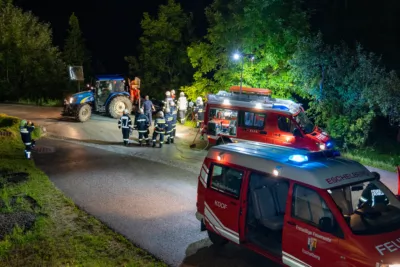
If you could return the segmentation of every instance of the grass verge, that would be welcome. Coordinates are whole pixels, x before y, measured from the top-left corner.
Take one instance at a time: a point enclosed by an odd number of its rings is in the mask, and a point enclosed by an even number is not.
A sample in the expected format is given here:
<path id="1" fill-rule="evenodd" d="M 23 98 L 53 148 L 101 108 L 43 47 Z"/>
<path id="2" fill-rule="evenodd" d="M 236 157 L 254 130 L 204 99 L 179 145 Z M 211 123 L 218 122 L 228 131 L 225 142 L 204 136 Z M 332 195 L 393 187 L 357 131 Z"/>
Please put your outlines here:
<path id="1" fill-rule="evenodd" d="M 400 166 L 400 148 L 397 153 L 383 153 L 376 149 L 369 147 L 370 148 L 357 149 L 341 151 L 342 156 L 359 162 L 364 165 L 365 165 L 393 172 L 397 172 L 396 166 Z"/>
<path id="2" fill-rule="evenodd" d="M 16 184 L 5 184 L 5 187 L 0 189 L 0 215 L 5 215 L 17 212 L 33 212 L 36 216 L 36 221 L 30 229 L 23 229 L 18 226 L 0 242 L 0 266 L 145 266 L 167 266 L 141 249 L 134 246 L 122 236 L 114 232 L 96 219 L 76 207 L 70 199 L 64 196 L 62 192 L 55 187 L 44 173 L 35 167 L 34 162 L 24 159 L 24 148 L 20 139 L 18 126 L 20 119 L 0 114 L 0 132 L 10 132 L 10 136 L 0 135 L 0 171 L 5 169 L 9 171 L 30 173 L 27 181 Z M 23 201 L 22 195 L 32 198 L 39 204 L 34 208 Z M 38 128 L 32 136 L 38 138 L 40 134 Z M 0 222 L 0 227 L 6 222 Z"/>

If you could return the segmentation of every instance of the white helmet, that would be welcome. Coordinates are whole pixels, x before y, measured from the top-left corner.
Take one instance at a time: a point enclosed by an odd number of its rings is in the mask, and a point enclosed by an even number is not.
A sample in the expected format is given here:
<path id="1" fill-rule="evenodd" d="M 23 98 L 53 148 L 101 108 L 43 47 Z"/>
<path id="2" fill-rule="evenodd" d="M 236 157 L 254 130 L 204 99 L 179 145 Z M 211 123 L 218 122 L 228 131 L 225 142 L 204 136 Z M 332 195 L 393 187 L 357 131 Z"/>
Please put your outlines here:
<path id="1" fill-rule="evenodd" d="M 158 117 L 164 117 L 164 113 L 161 111 L 158 112 Z"/>
<path id="2" fill-rule="evenodd" d="M 140 108 L 139 111 L 140 114 L 143 114 L 144 112 L 143 108 Z"/>
<path id="3" fill-rule="evenodd" d="M 199 95 L 199 97 L 197 97 L 197 101 L 202 101 L 202 99 Z"/>
<path id="4" fill-rule="evenodd" d="M 175 90 L 171 90 L 171 94 L 175 94 Z"/>
<path id="5" fill-rule="evenodd" d="M 182 97 L 186 96 L 185 95 L 184 92 L 181 92 L 180 95 Z"/>
<path id="6" fill-rule="evenodd" d="M 196 104 L 198 105 L 202 105 L 203 103 L 201 96 L 200 98 L 199 96 L 196 100 Z"/>
<path id="7" fill-rule="evenodd" d="M 171 113 L 170 108 L 166 108 L 165 111 L 165 113 L 170 113 L 170 111 Z"/>
<path id="8" fill-rule="evenodd" d="M 129 114 L 129 110 L 127 109 L 126 108 L 123 112 L 123 114 Z"/>
<path id="9" fill-rule="evenodd" d="M 166 96 L 170 96 L 171 95 L 170 91 L 166 91 L 165 95 L 166 93 Z"/>

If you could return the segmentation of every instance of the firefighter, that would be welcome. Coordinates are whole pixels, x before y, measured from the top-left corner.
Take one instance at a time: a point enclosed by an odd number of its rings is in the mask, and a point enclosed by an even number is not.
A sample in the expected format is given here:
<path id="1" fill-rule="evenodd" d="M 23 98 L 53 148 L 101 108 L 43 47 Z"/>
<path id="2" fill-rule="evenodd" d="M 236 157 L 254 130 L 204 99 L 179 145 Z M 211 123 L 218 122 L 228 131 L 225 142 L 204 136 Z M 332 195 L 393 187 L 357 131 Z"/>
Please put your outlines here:
<path id="1" fill-rule="evenodd" d="M 165 92 L 166 97 L 164 103 L 165 103 L 164 110 L 167 108 L 169 108 L 171 111 L 172 113 L 172 109 L 171 108 L 176 105 L 173 104 L 175 104 L 171 96 L 171 95 L 170 91 L 166 91 L 166 94 Z"/>
<path id="2" fill-rule="evenodd" d="M 152 112 L 155 111 L 155 108 L 151 100 L 149 100 L 149 96 L 147 94 L 145 97 L 145 102 L 144 100 L 143 105 L 142 107 L 144 111 L 144 114 L 148 117 L 149 121 L 149 124 L 151 127 L 152 123 Z"/>
<path id="3" fill-rule="evenodd" d="M 170 144 L 171 142 L 171 137 L 173 129 L 173 117 L 171 113 L 169 108 L 166 108 L 165 111 L 165 122 L 166 120 L 165 134 L 164 139 L 168 140 L 167 141 L 166 144 Z"/>
<path id="4" fill-rule="evenodd" d="M 183 92 L 181 92 L 177 104 L 179 111 L 179 115 L 180 123 L 183 124 L 184 124 L 187 111 L 188 106 L 188 102 L 186 97 L 185 96 Z"/>
<path id="5" fill-rule="evenodd" d="M 143 140 L 145 140 L 147 145 L 149 145 L 149 137 L 148 135 L 149 121 L 148 117 L 144 114 L 144 112 L 142 108 L 139 109 L 139 114 L 136 119 L 135 122 L 135 128 L 137 128 L 139 136 L 139 142 L 140 146 L 143 146 Z"/>
<path id="6" fill-rule="evenodd" d="M 118 128 L 121 129 L 122 127 L 123 142 L 125 146 L 128 146 L 129 142 L 129 136 L 132 128 L 132 121 L 129 115 L 129 110 L 127 109 L 125 109 L 122 116 L 121 117 L 118 122 Z"/>
<path id="7" fill-rule="evenodd" d="M 174 101 L 176 97 L 175 94 L 175 90 L 171 90 L 171 97 Z"/>
<path id="8" fill-rule="evenodd" d="M 152 146 L 155 148 L 157 135 L 159 135 L 159 147 L 161 148 L 163 144 L 164 139 L 164 135 L 165 131 L 166 123 L 164 116 L 164 114 L 161 110 L 157 115 L 157 117 L 154 123 L 154 129 L 153 136 L 152 140 L 153 144 Z"/>
<path id="9" fill-rule="evenodd" d="M 196 100 L 196 105 L 195 112 L 197 115 L 196 123 L 196 127 L 199 128 L 204 119 L 204 105 L 203 101 L 201 97 L 198 97 Z"/>
<path id="10" fill-rule="evenodd" d="M 25 155 L 27 159 L 30 159 L 31 151 L 35 146 L 35 139 L 34 141 L 31 137 L 31 134 L 34 130 L 35 128 L 34 123 L 30 121 L 22 120 L 20 124 L 20 131 L 22 142 L 24 143 L 25 147 Z"/>
<path id="11" fill-rule="evenodd" d="M 376 205 L 377 204 L 385 204 L 385 205 L 389 204 L 389 201 L 385 194 L 374 184 L 373 183 L 369 183 L 365 189 L 363 191 L 359 200 L 358 207 L 358 208 L 362 208 L 365 205 L 372 207 Z"/>

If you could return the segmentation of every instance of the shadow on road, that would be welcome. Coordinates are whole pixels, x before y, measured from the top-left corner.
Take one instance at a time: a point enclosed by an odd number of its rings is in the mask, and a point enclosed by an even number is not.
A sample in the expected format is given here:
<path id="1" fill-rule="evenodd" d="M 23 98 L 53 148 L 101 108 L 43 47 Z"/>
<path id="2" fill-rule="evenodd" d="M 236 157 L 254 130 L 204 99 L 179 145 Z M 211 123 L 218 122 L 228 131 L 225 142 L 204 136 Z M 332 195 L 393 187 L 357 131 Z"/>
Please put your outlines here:
<path id="1" fill-rule="evenodd" d="M 230 243 L 222 247 L 215 246 L 207 238 L 189 245 L 186 251 L 186 257 L 179 267 L 215 267 L 219 266 L 240 267 L 265 266 L 269 266 L 273 267 L 278 265 L 249 250 Z"/>

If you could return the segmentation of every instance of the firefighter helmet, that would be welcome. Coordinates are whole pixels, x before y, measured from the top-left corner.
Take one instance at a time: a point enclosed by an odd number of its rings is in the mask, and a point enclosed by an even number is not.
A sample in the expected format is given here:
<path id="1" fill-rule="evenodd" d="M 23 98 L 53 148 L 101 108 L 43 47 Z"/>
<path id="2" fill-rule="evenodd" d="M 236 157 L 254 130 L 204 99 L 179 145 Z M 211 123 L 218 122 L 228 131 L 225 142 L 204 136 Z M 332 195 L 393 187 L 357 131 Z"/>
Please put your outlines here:
<path id="1" fill-rule="evenodd" d="M 127 110 L 126 108 L 123 112 L 123 114 L 129 114 L 128 108 Z"/>
<path id="2" fill-rule="evenodd" d="M 22 120 L 20 124 L 20 127 L 25 127 L 27 125 L 27 121 L 26 120 Z"/>
<path id="3" fill-rule="evenodd" d="M 159 115 L 157 116 L 161 118 L 164 117 L 164 113 L 161 111 L 159 111 L 157 115 Z"/>
<path id="4" fill-rule="evenodd" d="M 181 92 L 180 95 L 182 97 L 186 96 L 185 95 L 184 92 Z"/>
<path id="5" fill-rule="evenodd" d="M 171 95 L 170 91 L 166 91 L 165 95 L 166 93 L 166 96 L 170 96 Z"/>
<path id="6" fill-rule="evenodd" d="M 143 114 L 144 112 L 143 108 L 140 108 L 139 111 L 140 114 Z"/>
<path id="7" fill-rule="evenodd" d="M 171 94 L 175 95 L 175 90 L 171 90 Z"/>

